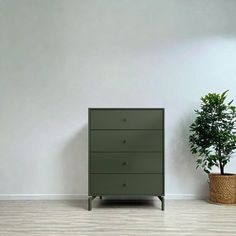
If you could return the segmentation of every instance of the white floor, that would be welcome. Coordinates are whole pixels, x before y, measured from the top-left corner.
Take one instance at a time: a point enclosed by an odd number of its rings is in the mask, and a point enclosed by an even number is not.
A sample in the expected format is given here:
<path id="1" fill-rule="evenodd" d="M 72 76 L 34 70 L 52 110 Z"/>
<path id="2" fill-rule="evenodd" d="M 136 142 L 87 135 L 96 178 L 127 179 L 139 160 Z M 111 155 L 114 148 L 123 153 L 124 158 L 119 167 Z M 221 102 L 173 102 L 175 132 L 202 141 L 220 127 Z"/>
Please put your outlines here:
<path id="1" fill-rule="evenodd" d="M 92 212 L 87 211 L 87 201 L 0 201 L 0 236 L 23 236 L 31 235 L 44 236 L 89 235 L 107 235 L 111 236 L 120 235 L 138 235 L 187 235 L 206 236 L 210 235 L 215 236 L 236 236 L 236 206 L 213 205 L 205 201 L 189 200 L 170 200 L 166 201 L 166 209 L 164 212 L 160 210 L 160 204 L 159 200 L 137 201 L 126 201 L 122 200 L 118 201 L 99 200 L 95 199 Z"/>

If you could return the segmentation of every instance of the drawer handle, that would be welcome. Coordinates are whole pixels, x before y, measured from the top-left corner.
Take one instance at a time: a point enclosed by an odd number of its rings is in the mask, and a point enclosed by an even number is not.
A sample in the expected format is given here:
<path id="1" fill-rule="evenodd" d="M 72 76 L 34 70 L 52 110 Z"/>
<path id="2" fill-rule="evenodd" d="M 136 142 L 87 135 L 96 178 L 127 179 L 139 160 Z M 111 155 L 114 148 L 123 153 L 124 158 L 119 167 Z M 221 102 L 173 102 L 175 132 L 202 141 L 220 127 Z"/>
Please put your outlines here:
<path id="1" fill-rule="evenodd" d="M 125 140 L 123 140 L 124 145 L 126 143 L 128 142 Z"/>
<path id="2" fill-rule="evenodd" d="M 128 163 L 127 162 L 123 162 L 122 165 L 126 166 Z"/>
<path id="3" fill-rule="evenodd" d="M 123 118 L 122 121 L 125 122 L 128 120 L 125 118 Z"/>
<path id="4" fill-rule="evenodd" d="M 122 186 L 125 187 L 128 185 L 124 183 L 123 182 Z"/>

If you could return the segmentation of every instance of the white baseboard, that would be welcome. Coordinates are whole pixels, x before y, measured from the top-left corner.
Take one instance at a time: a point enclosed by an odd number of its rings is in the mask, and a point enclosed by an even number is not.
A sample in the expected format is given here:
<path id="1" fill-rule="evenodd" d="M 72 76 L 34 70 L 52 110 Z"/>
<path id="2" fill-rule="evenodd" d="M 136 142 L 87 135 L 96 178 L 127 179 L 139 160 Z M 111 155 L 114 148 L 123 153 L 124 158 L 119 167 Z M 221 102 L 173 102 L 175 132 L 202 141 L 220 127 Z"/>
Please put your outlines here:
<path id="1" fill-rule="evenodd" d="M 207 196 L 205 195 L 188 194 L 187 194 L 167 194 L 166 197 L 166 199 L 175 200 L 203 200 L 207 199 Z"/>
<path id="2" fill-rule="evenodd" d="M 0 200 L 83 200 L 87 199 L 88 195 L 84 194 L 0 194 Z M 200 195 L 202 196 L 191 194 L 167 194 L 165 198 L 167 199 L 176 200 L 198 200 L 207 199 L 207 196 Z"/>
<path id="3" fill-rule="evenodd" d="M 87 199 L 88 196 L 84 194 L 0 194 L 0 200 L 82 200 Z"/>

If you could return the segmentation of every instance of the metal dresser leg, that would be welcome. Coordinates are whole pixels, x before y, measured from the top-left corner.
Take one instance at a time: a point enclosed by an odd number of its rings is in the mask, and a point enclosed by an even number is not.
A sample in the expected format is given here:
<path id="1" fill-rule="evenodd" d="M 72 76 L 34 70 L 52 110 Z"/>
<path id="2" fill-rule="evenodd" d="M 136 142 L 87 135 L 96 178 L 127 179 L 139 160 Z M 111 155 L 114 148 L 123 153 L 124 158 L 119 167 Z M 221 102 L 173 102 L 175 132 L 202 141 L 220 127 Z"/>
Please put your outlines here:
<path id="1" fill-rule="evenodd" d="M 165 200 L 163 196 L 158 196 L 158 197 L 160 200 L 162 205 L 161 206 L 161 210 L 164 211 L 165 209 Z"/>
<path id="2" fill-rule="evenodd" d="M 93 200 L 92 196 L 89 196 L 88 199 L 88 211 L 91 211 L 92 209 L 92 200 Z"/>
<path id="3" fill-rule="evenodd" d="M 162 211 L 166 210 L 165 209 L 165 199 L 166 198 L 162 197 Z"/>

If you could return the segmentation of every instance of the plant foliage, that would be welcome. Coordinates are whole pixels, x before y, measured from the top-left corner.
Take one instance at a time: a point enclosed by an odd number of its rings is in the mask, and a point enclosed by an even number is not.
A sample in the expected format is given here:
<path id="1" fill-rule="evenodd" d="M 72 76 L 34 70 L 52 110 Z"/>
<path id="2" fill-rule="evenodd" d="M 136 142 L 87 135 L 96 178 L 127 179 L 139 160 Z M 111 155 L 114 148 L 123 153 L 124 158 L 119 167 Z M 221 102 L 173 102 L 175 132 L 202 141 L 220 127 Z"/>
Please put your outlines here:
<path id="1" fill-rule="evenodd" d="M 236 107 L 232 105 L 233 100 L 227 103 L 226 100 L 228 90 L 220 94 L 214 93 L 210 93 L 203 97 L 201 97 L 201 105 L 199 110 L 194 110 L 197 116 L 194 122 L 190 126 L 190 134 L 189 138 L 191 153 L 196 154 L 197 160 L 197 169 L 200 165 L 206 173 L 210 173 L 214 165 L 219 168 L 222 175 L 224 174 L 224 166 L 228 163 L 233 152 L 236 147 L 236 134 L 235 130 L 236 112 Z"/>

